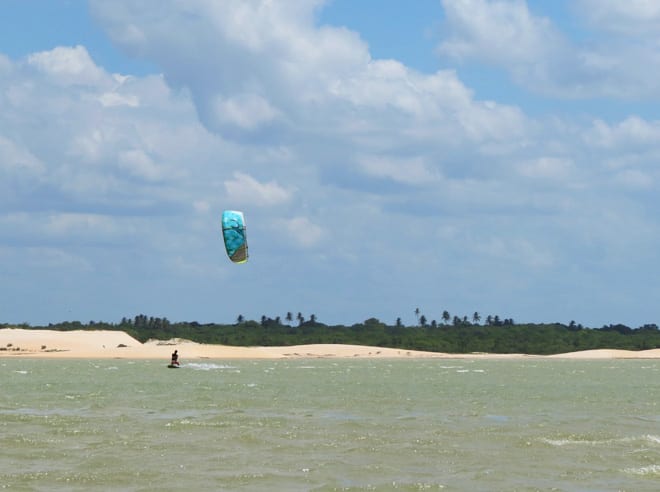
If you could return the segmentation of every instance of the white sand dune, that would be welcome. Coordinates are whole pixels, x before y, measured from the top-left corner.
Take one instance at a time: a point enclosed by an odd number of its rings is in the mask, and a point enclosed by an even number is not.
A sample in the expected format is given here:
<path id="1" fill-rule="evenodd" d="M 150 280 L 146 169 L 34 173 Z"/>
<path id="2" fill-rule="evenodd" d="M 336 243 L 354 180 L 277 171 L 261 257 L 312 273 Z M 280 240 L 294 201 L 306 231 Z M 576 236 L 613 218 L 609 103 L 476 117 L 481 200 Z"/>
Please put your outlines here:
<path id="1" fill-rule="evenodd" d="M 180 339 L 174 339 L 166 341 L 152 340 L 142 343 L 122 331 L 90 331 L 86 330 L 64 331 L 6 328 L 0 330 L 0 357 L 79 358 L 97 359 L 103 358 L 150 359 L 168 360 L 174 349 L 178 350 L 182 361 L 200 359 L 267 359 L 290 358 L 453 358 L 468 359 L 481 358 L 498 359 L 543 357 L 521 354 L 451 354 L 353 345 L 321 344 L 275 347 L 242 347 L 202 344 Z M 660 349 L 641 351 L 611 350 L 602 349 L 547 356 L 551 358 L 588 359 L 660 358 Z"/>
<path id="2" fill-rule="evenodd" d="M 639 351 L 634 351 L 615 349 L 598 349 L 594 350 L 590 350 L 554 355 L 547 357 L 556 358 L 589 359 L 611 359 L 634 358 L 660 358 L 660 349 L 654 349 Z"/>

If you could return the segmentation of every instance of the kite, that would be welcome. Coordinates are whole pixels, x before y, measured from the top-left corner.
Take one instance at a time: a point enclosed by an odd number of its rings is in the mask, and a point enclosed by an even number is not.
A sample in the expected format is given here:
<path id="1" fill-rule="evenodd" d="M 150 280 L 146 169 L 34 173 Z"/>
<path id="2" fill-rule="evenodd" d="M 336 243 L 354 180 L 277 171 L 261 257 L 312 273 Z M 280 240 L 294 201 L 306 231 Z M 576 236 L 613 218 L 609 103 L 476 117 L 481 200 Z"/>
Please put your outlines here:
<path id="1" fill-rule="evenodd" d="M 243 263 L 247 262 L 248 256 L 248 249 L 246 237 L 246 228 L 244 216 L 242 212 L 228 210 L 223 212 L 222 217 L 222 230 L 224 242 L 227 254 L 231 261 L 235 263 Z"/>

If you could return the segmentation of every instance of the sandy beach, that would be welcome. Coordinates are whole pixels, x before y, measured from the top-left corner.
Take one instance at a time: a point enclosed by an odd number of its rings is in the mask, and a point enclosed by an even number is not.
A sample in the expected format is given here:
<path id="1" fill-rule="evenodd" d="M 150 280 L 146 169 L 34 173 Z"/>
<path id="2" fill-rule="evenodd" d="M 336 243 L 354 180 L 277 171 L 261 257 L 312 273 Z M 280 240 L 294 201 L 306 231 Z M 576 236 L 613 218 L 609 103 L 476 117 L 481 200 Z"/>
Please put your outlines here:
<path id="1" fill-rule="evenodd" d="M 454 354 L 375 347 L 350 345 L 321 344 L 277 347 L 242 347 L 202 344 L 180 339 L 166 340 L 152 340 L 142 343 L 122 331 L 64 331 L 5 328 L 0 330 L 0 358 L 17 357 L 102 359 L 107 358 L 138 359 L 159 359 L 168 360 L 174 349 L 178 350 L 182 361 L 205 359 L 268 359 L 291 358 L 449 358 L 455 359 L 478 358 L 529 358 L 620 359 L 624 358 L 651 359 L 660 358 L 660 349 L 636 351 L 601 349 L 546 356 L 519 354 L 488 354 L 484 353 Z"/>

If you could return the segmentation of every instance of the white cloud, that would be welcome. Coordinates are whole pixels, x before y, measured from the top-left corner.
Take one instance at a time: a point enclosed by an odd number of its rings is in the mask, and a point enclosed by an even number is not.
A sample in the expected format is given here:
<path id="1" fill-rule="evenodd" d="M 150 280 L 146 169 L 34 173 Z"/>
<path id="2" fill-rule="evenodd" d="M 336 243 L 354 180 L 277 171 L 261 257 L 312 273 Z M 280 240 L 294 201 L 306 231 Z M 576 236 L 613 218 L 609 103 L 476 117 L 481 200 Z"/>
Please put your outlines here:
<path id="1" fill-rule="evenodd" d="M 548 55 L 551 51 L 559 49 L 565 42 L 548 19 L 535 16 L 528 10 L 526 0 L 442 0 L 450 31 L 449 37 L 441 43 L 438 49 L 442 53 L 458 59 L 469 59 L 476 58 L 495 64 L 528 64 L 533 65 Z"/>
<path id="2" fill-rule="evenodd" d="M 107 74 L 93 62 L 86 48 L 79 45 L 74 47 L 57 47 L 50 51 L 44 51 L 30 55 L 27 59 L 28 64 L 38 69 L 55 82 L 66 85 L 95 85 L 103 81 L 107 81 Z"/>
<path id="3" fill-rule="evenodd" d="M 637 116 L 631 116 L 616 124 L 611 125 L 601 120 L 595 120 L 592 127 L 586 137 L 588 142 L 599 147 L 611 148 L 624 146 L 630 148 L 630 147 L 649 146 L 657 147 L 660 140 L 660 121 L 647 121 Z"/>
<path id="4" fill-rule="evenodd" d="M 574 166 L 571 160 L 563 158 L 549 157 L 542 157 L 519 164 L 519 170 L 522 176 L 537 179 L 547 179 L 557 181 L 563 181 L 570 177 Z"/>
<path id="5" fill-rule="evenodd" d="M 71 235 L 78 236 L 83 233 L 89 237 L 101 234 L 105 235 L 118 232 L 119 228 L 115 224 L 114 220 L 110 217 L 93 214 L 77 213 L 61 213 L 48 216 L 44 226 L 46 232 L 58 235 Z"/>
<path id="6" fill-rule="evenodd" d="M 65 271 L 69 274 L 84 272 L 93 272 L 94 266 L 88 259 L 71 253 L 61 248 L 49 247 L 29 247 L 23 253 L 22 258 L 17 259 L 27 271 L 30 268 L 36 268 L 40 270 L 47 269 L 51 269 L 61 271 Z"/>
<path id="7" fill-rule="evenodd" d="M 124 106 L 135 107 L 139 106 L 139 100 L 137 96 L 133 95 L 124 95 L 114 92 L 107 92 L 102 94 L 99 98 L 99 102 L 105 107 L 120 106 Z"/>
<path id="8" fill-rule="evenodd" d="M 525 126 L 526 118 L 518 108 L 487 101 L 482 102 L 474 100 L 472 92 L 461 82 L 453 70 L 442 70 L 430 75 L 420 74 L 397 62 L 388 60 L 371 62 L 350 78 L 339 80 L 331 87 L 331 94 L 337 97 L 340 102 L 350 102 L 353 106 L 352 110 L 370 109 L 378 112 L 382 119 L 375 116 L 358 128 L 352 121 L 350 112 L 343 116 L 347 119 L 347 131 L 356 134 L 373 132 L 376 128 L 380 128 L 429 143 L 443 141 L 452 145 L 462 140 L 495 141 L 519 137 Z"/>
<path id="9" fill-rule="evenodd" d="M 42 162 L 27 149 L 20 146 L 11 140 L 5 137 L 0 134 L 0 173 L 7 175 L 18 176 L 24 174 L 33 177 L 38 177 L 44 173 L 45 167 Z"/>
<path id="10" fill-rule="evenodd" d="M 377 60 L 365 64 L 361 70 L 357 71 L 348 78 L 335 80 L 329 88 L 330 94 L 349 101 L 358 106 L 393 107 L 399 110 L 412 115 L 421 115 L 424 109 L 421 103 L 423 96 L 421 90 L 414 82 L 415 74 L 399 62 L 392 60 Z"/>
<path id="11" fill-rule="evenodd" d="M 313 27 L 315 11 L 325 2 L 315 1 L 275 2 L 256 0 L 242 2 L 197 0 L 185 6 L 171 0 L 154 2 L 120 2 L 111 5 L 97 0 L 91 3 L 91 10 L 105 26 L 115 41 L 131 52 L 155 59 L 163 66 L 166 75 L 173 83 L 190 87 L 196 94 L 196 103 L 202 116 L 217 97 L 227 100 L 252 94 L 264 95 L 269 90 L 279 93 L 279 101 L 269 101 L 269 105 L 279 108 L 292 105 L 299 100 L 315 100 L 320 87 L 332 81 L 339 71 L 350 70 L 352 66 L 368 58 L 367 46 L 353 33 L 346 30 L 328 27 L 317 29 Z M 154 17 L 148 14 L 155 9 L 168 11 L 168 17 Z"/>
<path id="12" fill-rule="evenodd" d="M 323 2 L 255 2 L 218 2 L 198 1 L 185 10 L 177 4 L 158 2 L 158 8 L 168 8 L 168 19 L 149 17 L 150 4 L 118 3 L 110 9 L 103 2 L 92 2 L 93 10 L 115 39 L 129 50 L 145 54 L 158 60 L 168 80 L 190 90 L 201 120 L 212 130 L 228 138 L 246 139 L 246 134 L 265 127 L 282 138 L 302 128 L 319 130 L 324 127 L 326 133 L 347 132 L 358 138 L 375 138 L 383 129 L 397 127 L 413 138 L 419 137 L 430 124 L 439 127 L 433 138 L 443 137 L 443 130 L 451 129 L 451 140 L 462 138 L 476 139 L 507 138 L 522 126 L 522 114 L 512 108 L 493 103 L 487 105 L 474 101 L 471 93 L 450 70 L 428 75 L 417 73 L 396 60 L 372 60 L 366 46 L 357 34 L 346 29 L 314 25 L 314 13 Z M 128 24 L 143 32 L 138 41 L 121 33 Z M 371 118 L 354 121 L 354 112 L 368 109 L 375 112 Z M 198 36 L 181 38 L 179 34 L 189 30 Z M 190 16 L 189 11 L 195 11 L 200 15 Z"/>
<path id="13" fill-rule="evenodd" d="M 660 60 L 657 48 L 659 27 L 658 7 L 645 0 L 622 2 L 614 0 L 581 0 L 575 11 L 587 17 L 597 31 L 589 38 L 589 42 L 572 41 L 550 19 L 532 13 L 526 0 L 442 0 L 446 15 L 446 36 L 437 49 L 441 55 L 464 62 L 481 61 L 506 70 L 516 82 L 532 92 L 565 98 L 577 98 L 614 97 L 628 100 L 654 98 L 660 96 L 660 87 L 654 78 L 648 75 L 647 66 L 656 66 Z M 615 31 L 622 36 L 614 39 L 598 30 Z M 640 36 L 639 26 L 648 37 Z"/>
<path id="14" fill-rule="evenodd" d="M 256 206 L 271 206 L 283 204 L 291 199 L 291 191 L 287 190 L 279 185 L 274 181 L 266 183 L 261 183 L 251 176 L 247 174 L 239 172 L 234 172 L 233 178 L 224 182 L 227 198 L 231 202 L 242 204 L 248 204 Z"/>
<path id="15" fill-rule="evenodd" d="M 471 104 L 465 111 L 459 113 L 458 119 L 470 140 L 484 143 L 508 141 L 515 139 L 519 139 L 530 131 L 524 126 L 533 124 L 518 108 L 489 102 Z"/>
<path id="16" fill-rule="evenodd" d="M 95 163 L 100 161 L 103 154 L 106 138 L 100 130 L 95 128 L 88 132 L 82 133 L 82 132 L 72 137 L 68 150 L 71 155 L 81 158 L 85 162 Z"/>
<path id="17" fill-rule="evenodd" d="M 134 176 L 142 178 L 149 181 L 156 181 L 163 178 L 164 174 L 160 167 L 156 164 L 150 156 L 140 149 L 133 149 L 119 152 L 118 157 L 118 164 L 121 168 L 125 169 Z"/>
<path id="18" fill-rule="evenodd" d="M 264 98 L 256 94 L 244 94 L 229 98 L 217 96 L 211 102 L 215 114 L 213 119 L 217 126 L 221 128 L 225 124 L 235 125 L 244 130 L 253 130 L 264 124 L 269 123 L 277 117 L 279 112 Z"/>
<path id="19" fill-rule="evenodd" d="M 556 265 L 556 261 L 552 253 L 546 246 L 541 244 L 537 241 L 533 241 L 522 238 L 504 238 L 495 236 L 491 237 L 481 238 L 479 242 L 470 246 L 476 253 L 490 257 L 496 261 L 511 265 L 516 263 L 524 265 L 525 268 L 540 269 L 546 269 L 551 268 Z"/>
<path id="20" fill-rule="evenodd" d="M 529 10 L 526 0 L 443 0 L 448 36 L 438 45 L 438 52 L 442 55 L 464 62 L 479 61 L 508 70 L 515 81 L 533 92 L 545 92 L 575 96 L 583 90 L 576 86 L 562 87 L 563 84 L 571 84 L 575 74 L 571 73 L 576 67 L 576 56 L 565 38 L 556 28 L 549 19 L 535 15 Z"/>
<path id="21" fill-rule="evenodd" d="M 324 238 L 325 234 L 324 230 L 319 226 L 306 217 L 299 217 L 283 220 L 278 220 L 277 224 L 280 229 L 286 233 L 285 241 L 296 248 L 309 248 L 318 244 Z"/>
<path id="22" fill-rule="evenodd" d="M 118 240 L 129 238 L 135 233 L 137 229 L 131 219 L 101 214 L 74 212 L 44 212 L 22 211 L 18 212 L 0 214 L 0 231 L 3 231 L 5 238 L 15 238 L 28 244 L 47 245 L 56 244 L 60 246 L 65 243 L 78 250 L 82 245 L 97 244 L 115 244 Z"/>
<path id="23" fill-rule="evenodd" d="M 211 196 L 212 175 L 201 169 L 216 168 L 218 177 L 228 174 L 218 164 L 218 155 L 229 158 L 234 151 L 224 146 L 221 140 L 209 134 L 199 123 L 188 94 L 171 90 L 160 76 L 134 77 L 108 74 L 91 60 L 85 48 L 59 48 L 35 54 L 14 62 L 8 59 L 7 76 L 0 76 L 0 167 L 0 187 L 3 191 L 0 203 L 0 215 L 18 210 L 76 213 L 113 216 L 167 214 L 178 208 L 185 209 L 194 200 Z M 46 240 L 52 228 L 9 228 L 1 233 L 18 241 L 33 240 L 34 234 L 43 234 Z M 190 189 L 190 175 L 198 176 L 203 185 Z M 28 220 L 41 221 L 38 217 L 30 215 Z"/>
<path id="24" fill-rule="evenodd" d="M 615 185 L 621 185 L 634 190 L 648 190 L 654 188 L 655 182 L 654 178 L 645 172 L 637 169 L 626 169 L 616 174 L 613 178 Z"/>
<path id="25" fill-rule="evenodd" d="M 201 214 L 205 214 L 209 212 L 211 209 L 211 205 L 209 201 L 203 200 L 195 200 L 193 203 L 193 207 L 196 212 Z"/>
<path id="26" fill-rule="evenodd" d="M 12 70 L 12 64 L 10 58 L 5 55 L 1 53 L 0 54 L 0 75 L 5 75 L 9 74 Z"/>
<path id="27" fill-rule="evenodd" d="M 358 163 L 361 169 L 369 175 L 380 178 L 386 178 L 396 182 L 410 185 L 425 186 L 431 186 L 442 178 L 437 173 L 429 169 L 423 158 L 419 157 L 407 159 L 397 159 L 380 156 L 363 156 L 358 159 Z"/>
<path id="28" fill-rule="evenodd" d="M 634 36 L 645 35 L 650 35 L 656 38 L 660 37 L 660 3 L 654 0 L 630 0 L 623 2 L 616 0 L 577 0 L 576 4 L 582 14 L 595 26 L 618 34 Z"/>

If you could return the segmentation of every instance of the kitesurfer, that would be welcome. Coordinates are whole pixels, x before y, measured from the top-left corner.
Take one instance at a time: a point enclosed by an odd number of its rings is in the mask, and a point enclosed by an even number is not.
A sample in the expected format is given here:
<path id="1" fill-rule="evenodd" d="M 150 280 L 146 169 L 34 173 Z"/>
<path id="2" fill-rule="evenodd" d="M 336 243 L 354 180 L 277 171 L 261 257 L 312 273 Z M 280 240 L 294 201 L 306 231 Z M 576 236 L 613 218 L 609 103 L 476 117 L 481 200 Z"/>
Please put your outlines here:
<path id="1" fill-rule="evenodd" d="M 176 350 L 172 353 L 171 360 L 171 365 L 175 366 L 173 365 L 179 366 L 178 357 L 178 350 Z"/>

